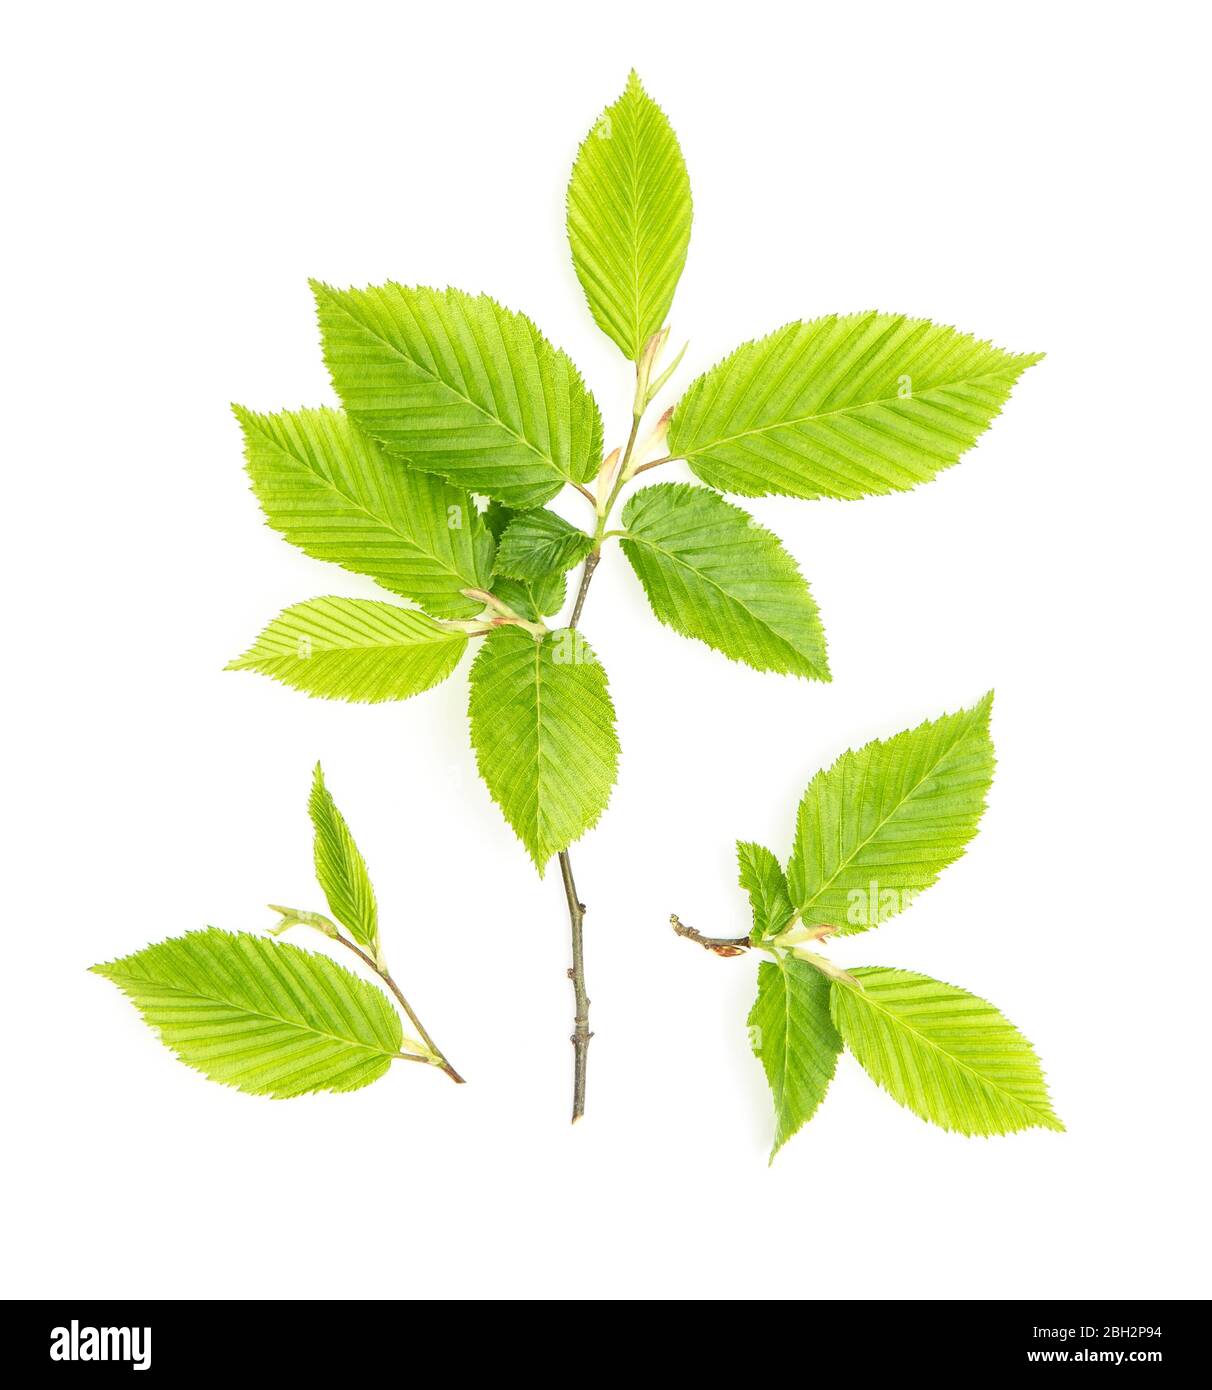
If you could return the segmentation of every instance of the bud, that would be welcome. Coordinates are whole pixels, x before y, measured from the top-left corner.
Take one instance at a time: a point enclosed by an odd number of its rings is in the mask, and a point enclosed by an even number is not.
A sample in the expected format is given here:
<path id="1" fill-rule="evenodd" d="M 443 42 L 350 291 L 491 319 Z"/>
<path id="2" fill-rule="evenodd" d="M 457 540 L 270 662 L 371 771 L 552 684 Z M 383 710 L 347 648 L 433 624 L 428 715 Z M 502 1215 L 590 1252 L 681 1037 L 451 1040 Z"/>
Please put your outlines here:
<path id="1" fill-rule="evenodd" d="M 863 987 L 857 978 L 825 957 L 799 946 L 793 946 L 790 953 L 797 958 L 805 961 L 813 966 L 828 978 L 861 990 Z"/>
<path id="2" fill-rule="evenodd" d="M 645 401 L 645 405 L 651 402 L 661 390 L 680 364 L 689 346 L 687 341 L 669 366 L 647 390 Z"/>
<path id="3" fill-rule="evenodd" d="M 270 904 L 269 909 L 281 915 L 282 920 L 274 926 L 267 929 L 270 935 L 278 936 L 293 926 L 308 926 L 334 939 L 339 935 L 338 928 L 329 918 L 317 913 Z"/>
<path id="4" fill-rule="evenodd" d="M 461 590 L 460 591 L 463 596 L 482 603 L 487 608 L 495 607 L 495 601 L 492 595 L 484 590 L 469 587 Z"/>
<path id="5" fill-rule="evenodd" d="M 669 335 L 669 327 L 664 327 L 649 338 L 642 351 L 637 363 L 637 381 L 633 412 L 637 416 L 641 414 L 651 398 L 649 384 L 652 372 Z"/>
<path id="6" fill-rule="evenodd" d="M 597 495 L 597 510 L 600 514 L 605 512 L 621 450 L 616 447 L 605 459 L 602 464 L 597 477 L 596 491 Z"/>

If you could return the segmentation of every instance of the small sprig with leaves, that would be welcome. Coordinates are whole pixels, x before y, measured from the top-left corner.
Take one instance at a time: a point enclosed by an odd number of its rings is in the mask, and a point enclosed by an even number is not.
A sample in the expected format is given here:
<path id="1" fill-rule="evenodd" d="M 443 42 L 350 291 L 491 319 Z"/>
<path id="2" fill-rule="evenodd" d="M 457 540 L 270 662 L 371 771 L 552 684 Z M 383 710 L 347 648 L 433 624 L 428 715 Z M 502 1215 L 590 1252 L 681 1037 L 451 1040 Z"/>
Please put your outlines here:
<path id="1" fill-rule="evenodd" d="M 892 918 L 964 852 L 981 819 L 994 767 L 989 693 L 974 707 L 845 753 L 811 781 L 798 807 L 793 848 L 785 873 L 775 853 L 755 843 L 737 842 L 740 881 L 752 905 L 752 930 L 742 938 L 710 938 L 672 916 L 674 932 L 720 955 L 737 956 L 756 949 L 771 957 L 758 966 L 758 996 L 748 1017 L 751 1044 L 764 1069 L 774 1100 L 776 1132 L 770 1158 L 810 1119 L 825 1096 L 844 1045 L 895 1100 L 929 1122 L 970 1136 L 1005 1134 L 1034 1127 L 1063 1131 L 1049 1098 L 1040 1064 L 1028 1040 L 990 1003 L 956 987 L 917 973 L 879 966 L 843 969 L 814 949 L 832 936 L 858 933 Z"/>
<path id="2" fill-rule="evenodd" d="M 293 605 L 274 619 L 232 667 L 258 671 L 313 696 L 352 701 L 402 700 L 448 678 L 473 640 L 483 643 L 470 670 L 470 734 L 480 774 L 541 874 L 557 855 L 571 927 L 575 1006 L 573 1119 L 584 1111 L 589 1025 L 582 928 L 585 911 L 574 879 L 569 847 L 600 820 L 616 778 L 620 748 L 607 675 L 578 629 L 593 576 L 609 540 L 618 540 L 661 623 L 757 670 L 828 681 L 825 636 L 809 586 L 779 539 L 721 494 L 849 499 L 910 489 L 955 463 L 1000 411 L 1018 377 L 1039 356 L 1013 353 L 924 319 L 871 311 L 795 321 L 741 346 L 690 384 L 673 406 L 648 419 L 682 359 L 664 363 L 670 306 L 688 251 L 692 209 L 688 172 L 670 123 L 634 74 L 579 147 L 567 192 L 567 227 L 573 262 L 595 321 L 635 367 L 625 442 L 606 452 L 601 411 L 569 357 L 551 345 L 532 321 L 486 295 L 392 283 L 356 290 L 313 282 L 324 355 L 342 410 L 319 408 L 266 415 L 237 407 L 252 486 L 270 525 L 306 553 L 369 577 L 416 608 L 378 600 L 324 597 Z M 701 483 L 659 482 L 634 491 L 614 518 L 623 493 L 640 475 L 682 459 Z M 581 528 L 548 507 L 561 493 L 590 512 Z M 547 623 L 568 604 L 566 574 L 583 566 L 565 626 Z"/>
<path id="3" fill-rule="evenodd" d="M 418 1062 L 439 1069 L 457 1083 L 464 1081 L 429 1035 L 387 968 L 380 937 L 376 898 L 363 857 L 325 785 L 320 764 L 316 765 L 309 805 L 313 825 L 315 872 L 334 918 L 306 910 L 273 906 L 281 920 L 268 931 L 272 938 L 297 925 L 313 929 L 349 950 L 385 984 L 418 1036 L 409 1036 L 384 992 L 322 955 L 249 933 L 229 933 L 210 927 L 158 943 L 122 958 L 91 968 L 126 992 L 149 1025 L 180 1060 L 214 1080 L 253 1094 L 284 1098 L 320 1091 L 355 1091 L 381 1077 L 395 1061 Z"/>

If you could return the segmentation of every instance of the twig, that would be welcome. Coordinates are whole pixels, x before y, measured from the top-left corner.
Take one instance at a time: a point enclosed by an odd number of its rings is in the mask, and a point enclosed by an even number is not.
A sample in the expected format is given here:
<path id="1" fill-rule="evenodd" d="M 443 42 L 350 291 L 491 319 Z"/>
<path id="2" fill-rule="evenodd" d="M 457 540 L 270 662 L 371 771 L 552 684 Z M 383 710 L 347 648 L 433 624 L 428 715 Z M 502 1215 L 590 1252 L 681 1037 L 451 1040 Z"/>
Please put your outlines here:
<path id="1" fill-rule="evenodd" d="M 587 592 L 595 570 L 600 560 L 600 554 L 599 550 L 594 550 L 586 558 L 577 595 L 568 628 L 575 628 L 581 615 Z"/>
<path id="2" fill-rule="evenodd" d="M 677 935 L 694 942 L 719 955 L 727 957 L 743 954 L 751 945 L 749 937 L 731 938 L 713 938 L 705 936 L 692 927 L 682 923 L 676 914 L 671 914 L 670 921 L 672 928 Z"/>
<path id="3" fill-rule="evenodd" d="M 571 1038 L 574 1049 L 574 1090 L 572 1116 L 573 1124 L 584 1114 L 588 1048 L 592 1033 L 588 1028 L 590 1000 L 586 992 L 583 951 L 583 921 L 586 910 L 577 893 L 569 855 L 566 849 L 558 855 L 564 885 L 570 919 L 573 963 L 567 974 L 573 983 L 575 1003 L 574 1028 Z"/>
<path id="4" fill-rule="evenodd" d="M 344 936 L 339 935 L 332 938 L 353 952 L 384 981 L 419 1034 L 424 1043 L 438 1060 L 441 1069 L 457 1084 L 465 1084 L 464 1078 L 459 1074 L 432 1040 L 404 995 L 388 971 L 379 967 L 371 956 L 355 943 Z M 400 1054 L 402 1058 L 408 1054 Z"/>

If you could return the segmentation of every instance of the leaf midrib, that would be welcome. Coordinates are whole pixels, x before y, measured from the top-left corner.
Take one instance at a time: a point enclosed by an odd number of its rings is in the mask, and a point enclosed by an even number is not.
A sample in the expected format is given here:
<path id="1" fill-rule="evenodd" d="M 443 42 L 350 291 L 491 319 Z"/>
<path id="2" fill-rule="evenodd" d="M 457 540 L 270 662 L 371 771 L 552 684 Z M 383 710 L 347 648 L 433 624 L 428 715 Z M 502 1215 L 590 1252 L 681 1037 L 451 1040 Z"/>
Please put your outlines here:
<path id="1" fill-rule="evenodd" d="M 256 666 L 259 661 L 308 661 L 319 655 L 355 655 L 373 652 L 411 654 L 427 648 L 467 641 L 466 636 L 460 632 L 435 627 L 434 632 L 424 632 L 413 640 L 406 640 L 397 632 L 391 634 L 389 640 L 373 641 L 362 637 L 356 645 L 345 644 L 320 645 L 311 657 L 300 657 L 297 652 L 268 652 L 256 656 L 259 644 L 269 629 L 262 633 L 251 649 L 230 663 L 229 669 L 245 669 Z M 411 609 L 377 600 L 347 600 L 351 602 L 380 603 L 392 613 L 418 616 L 437 623 L 419 609 Z M 316 638 L 319 643 L 332 640 L 328 635 Z M 311 600 L 313 605 L 323 600 Z M 305 607 L 305 603 L 293 607 Z"/>
<path id="2" fill-rule="evenodd" d="M 784 997 L 784 1028 L 778 1104 L 780 1132 L 784 1126 L 786 1103 L 786 1094 L 790 1049 L 789 1043 L 791 1027 L 791 994 L 789 973 L 784 959 L 780 958 L 778 962 Z"/>
<path id="3" fill-rule="evenodd" d="M 714 439 L 707 443 L 690 448 L 677 457 L 689 458 L 706 451 L 747 438 L 777 430 L 854 413 L 872 407 L 892 404 L 905 398 L 895 396 L 873 399 L 842 407 L 832 411 L 812 413 L 797 417 L 782 419 L 741 431 L 735 434 Z M 934 392 L 979 383 L 1008 375 L 1008 371 L 1004 370 L 957 378 L 952 381 L 938 383 L 914 394 L 910 399 L 915 400 L 930 396 Z"/>
<path id="4" fill-rule="evenodd" d="M 388 1051 L 378 1044 L 371 1044 L 355 1038 L 351 1038 L 274 1014 L 268 1013 L 231 1000 L 193 990 L 186 990 L 174 985 L 152 979 L 124 974 L 107 973 L 107 977 L 120 986 L 124 980 L 132 986 L 151 986 L 158 990 L 183 998 L 221 1005 L 256 1018 L 261 1018 L 293 1028 L 301 1033 L 322 1037 L 389 1058 L 399 1055 L 397 1051 Z"/>
<path id="5" fill-rule="evenodd" d="M 536 779 L 535 820 L 535 840 L 536 848 L 542 850 L 545 846 L 540 846 L 540 837 L 543 827 L 542 798 L 543 773 L 542 728 L 542 641 L 534 640 L 535 699 L 535 757 Z M 544 868 L 548 859 L 543 859 Z"/>
<path id="6" fill-rule="evenodd" d="M 630 138 L 630 168 L 632 201 L 631 236 L 632 268 L 632 282 L 634 309 L 632 341 L 634 345 L 633 349 L 637 362 L 645 347 L 641 340 L 641 305 L 639 251 L 640 229 L 639 152 L 639 103 L 637 99 L 633 104 Z"/>

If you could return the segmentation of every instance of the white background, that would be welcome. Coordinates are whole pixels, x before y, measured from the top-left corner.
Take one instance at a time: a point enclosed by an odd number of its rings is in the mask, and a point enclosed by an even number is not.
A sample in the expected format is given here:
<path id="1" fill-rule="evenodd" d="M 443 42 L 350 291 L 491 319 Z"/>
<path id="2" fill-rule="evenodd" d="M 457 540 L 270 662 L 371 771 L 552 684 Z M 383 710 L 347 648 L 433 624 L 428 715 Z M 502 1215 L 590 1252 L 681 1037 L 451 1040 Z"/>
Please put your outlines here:
<path id="1" fill-rule="evenodd" d="M 1208 360 L 1206 35 L 1196 5 L 607 5 L 27 5 L 6 24 L 4 74 L 5 683 L 4 1292 L 46 1296 L 1019 1297 L 1207 1295 L 1208 779 L 1207 740 Z M 246 485 L 231 400 L 265 410 L 331 401 L 305 281 L 453 283 L 526 310 L 586 371 L 616 442 L 627 420 L 629 369 L 587 314 L 566 250 L 561 203 L 575 146 L 634 63 L 679 130 L 695 193 L 694 237 L 671 322 L 690 343 L 683 384 L 736 344 L 796 317 L 873 307 L 935 317 L 1017 350 L 1045 350 L 992 430 L 958 467 L 914 493 L 852 503 L 754 502 L 808 574 L 829 631 L 832 686 L 756 674 L 658 626 L 619 553 L 604 560 L 584 617 L 619 708 L 625 759 L 608 815 L 574 854 L 587 915 L 593 1029 L 588 1118 L 571 1128 L 567 925 L 557 872 L 540 881 L 476 778 L 465 732 L 465 672 L 412 703 L 371 708 L 325 703 L 223 667 L 283 605 L 325 593 L 372 595 L 375 586 L 298 554 L 264 525 Z M 669 912 L 720 935 L 747 927 L 731 853 L 737 835 L 789 850 L 794 804 L 813 772 L 845 748 L 974 700 L 993 685 L 999 766 L 988 813 L 969 854 L 900 920 L 835 947 L 835 960 L 919 968 L 993 999 L 1038 1046 L 1067 1131 L 967 1142 L 903 1112 L 846 1056 L 821 1112 L 769 1170 L 770 1102 L 744 1035 L 755 961 L 718 959 L 672 937 Z M 395 972 L 471 1085 L 403 1066 L 363 1093 L 272 1103 L 219 1087 L 179 1064 L 89 964 L 204 924 L 263 929 L 269 900 L 323 906 L 311 876 L 307 781 L 318 756 L 372 866 Z"/>

